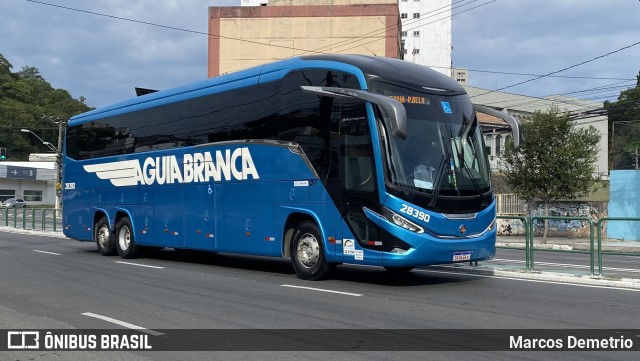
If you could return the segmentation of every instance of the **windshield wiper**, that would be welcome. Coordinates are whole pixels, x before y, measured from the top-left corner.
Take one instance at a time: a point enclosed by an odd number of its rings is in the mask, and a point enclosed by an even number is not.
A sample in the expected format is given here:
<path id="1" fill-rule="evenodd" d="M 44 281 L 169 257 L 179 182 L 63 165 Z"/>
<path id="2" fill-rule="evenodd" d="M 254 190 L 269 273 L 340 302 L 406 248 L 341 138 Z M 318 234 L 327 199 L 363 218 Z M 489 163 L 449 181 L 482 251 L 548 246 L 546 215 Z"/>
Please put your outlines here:
<path id="1" fill-rule="evenodd" d="M 432 194 L 432 198 L 429 204 L 430 207 L 434 207 L 436 204 L 440 193 L 442 177 L 445 173 L 447 165 L 447 161 L 451 158 L 451 153 L 441 125 L 438 125 L 438 132 L 440 136 L 441 140 L 442 147 L 442 156 L 438 170 L 436 175 L 436 179 L 434 180 Z"/>
<path id="2" fill-rule="evenodd" d="M 464 147 L 462 144 L 461 147 L 463 149 L 458 149 L 458 145 L 454 142 L 456 150 L 456 154 L 458 158 L 459 162 L 466 171 L 474 187 L 479 195 L 481 195 L 481 191 L 479 186 L 465 161 L 464 152 Z M 467 138 L 466 138 L 473 123 L 465 128 L 463 135 L 464 139 L 461 139 L 461 143 L 463 144 L 467 142 Z"/>
<path id="3" fill-rule="evenodd" d="M 440 185 L 446 166 L 446 164 L 445 159 L 449 158 L 444 156 L 444 154 L 440 162 L 433 185 L 432 196 L 432 198 L 429 204 L 430 207 L 434 207 L 436 205 L 440 190 Z"/>

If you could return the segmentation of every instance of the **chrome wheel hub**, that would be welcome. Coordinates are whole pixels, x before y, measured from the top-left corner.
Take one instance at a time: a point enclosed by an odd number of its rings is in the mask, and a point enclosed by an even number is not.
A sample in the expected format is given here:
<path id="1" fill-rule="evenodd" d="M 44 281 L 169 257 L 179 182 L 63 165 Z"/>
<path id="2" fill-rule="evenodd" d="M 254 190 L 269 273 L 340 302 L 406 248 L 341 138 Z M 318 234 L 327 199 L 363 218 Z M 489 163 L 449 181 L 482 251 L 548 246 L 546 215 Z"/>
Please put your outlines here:
<path id="1" fill-rule="evenodd" d="M 99 243 L 102 248 L 106 248 L 108 247 L 110 232 L 109 228 L 105 225 L 102 225 L 98 230 L 97 234 L 97 238 Z"/>
<path id="2" fill-rule="evenodd" d="M 130 229 L 126 226 L 122 226 L 121 230 L 118 233 L 118 239 L 119 245 L 122 250 L 126 250 L 129 249 L 131 241 L 131 234 Z"/>
<path id="3" fill-rule="evenodd" d="M 311 268 L 317 264 L 320 254 L 320 246 L 318 240 L 312 235 L 307 233 L 302 236 L 299 241 L 297 245 L 297 257 L 303 267 Z"/>

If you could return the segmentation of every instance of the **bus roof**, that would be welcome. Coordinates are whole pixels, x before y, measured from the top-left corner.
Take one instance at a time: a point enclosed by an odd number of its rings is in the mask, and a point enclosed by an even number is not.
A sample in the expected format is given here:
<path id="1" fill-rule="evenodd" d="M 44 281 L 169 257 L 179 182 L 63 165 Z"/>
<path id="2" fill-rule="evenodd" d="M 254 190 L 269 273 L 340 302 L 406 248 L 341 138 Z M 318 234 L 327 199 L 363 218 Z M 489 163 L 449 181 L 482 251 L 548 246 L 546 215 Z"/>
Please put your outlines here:
<path id="1" fill-rule="evenodd" d="M 464 92 L 462 86 L 452 79 L 427 67 L 401 60 L 383 57 L 360 55 L 315 55 L 292 58 L 236 72 L 215 77 L 189 84 L 132 98 L 121 102 L 74 116 L 69 121 L 69 126 L 80 124 L 98 119 L 187 99 L 195 98 L 220 91 L 254 85 L 261 81 L 272 81 L 283 77 L 291 70 L 310 67 L 334 67 L 338 65 L 345 70 L 357 72 L 361 83 L 366 90 L 366 82 L 364 76 L 374 76 L 378 79 L 391 81 L 395 83 L 416 84 L 431 88 L 443 89 L 456 92 Z"/>

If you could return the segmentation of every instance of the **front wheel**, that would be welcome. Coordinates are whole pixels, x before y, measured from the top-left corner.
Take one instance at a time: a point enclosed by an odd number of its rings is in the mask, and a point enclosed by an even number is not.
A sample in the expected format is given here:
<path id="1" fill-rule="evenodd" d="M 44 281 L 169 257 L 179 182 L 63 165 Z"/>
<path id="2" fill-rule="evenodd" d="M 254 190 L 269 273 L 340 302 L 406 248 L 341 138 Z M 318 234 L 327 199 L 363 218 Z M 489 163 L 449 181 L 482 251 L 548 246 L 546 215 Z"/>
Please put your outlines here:
<path id="1" fill-rule="evenodd" d="M 125 259 L 136 258 L 139 254 L 140 250 L 138 246 L 135 244 L 133 231 L 131 223 L 129 219 L 125 217 L 120 220 L 116 225 L 116 245 L 117 251 L 120 256 Z"/>
<path id="2" fill-rule="evenodd" d="M 326 260 L 324 248 L 320 232 L 316 224 L 309 221 L 304 221 L 295 229 L 290 251 L 293 266 L 296 273 L 299 278 L 307 280 L 320 280 L 329 276 L 333 268 Z"/>

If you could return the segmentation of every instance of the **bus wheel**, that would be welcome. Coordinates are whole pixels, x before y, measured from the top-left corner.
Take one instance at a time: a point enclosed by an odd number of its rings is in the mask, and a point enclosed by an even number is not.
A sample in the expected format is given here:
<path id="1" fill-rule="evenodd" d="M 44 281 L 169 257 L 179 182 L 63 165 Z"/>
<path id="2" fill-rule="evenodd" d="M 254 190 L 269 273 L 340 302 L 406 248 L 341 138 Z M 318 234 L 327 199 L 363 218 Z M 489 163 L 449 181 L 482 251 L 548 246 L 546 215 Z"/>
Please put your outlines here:
<path id="1" fill-rule="evenodd" d="M 385 266 L 384 268 L 389 272 L 395 274 L 404 274 L 409 272 L 415 267 L 393 267 Z"/>
<path id="2" fill-rule="evenodd" d="M 299 278 L 307 280 L 319 280 L 329 276 L 333 268 L 326 260 L 320 231 L 314 222 L 306 221 L 300 224 L 294 233 L 290 251 L 293 266 L 296 273 Z"/>
<path id="3" fill-rule="evenodd" d="M 118 221 L 116 228 L 116 248 L 119 255 L 123 258 L 128 259 L 137 257 L 139 252 L 139 246 L 136 245 L 134 241 L 134 237 L 131 223 L 129 219 L 125 217 Z"/>
<path id="4" fill-rule="evenodd" d="M 97 247 L 101 255 L 106 256 L 112 256 L 117 253 L 116 248 L 114 237 L 111 231 L 106 217 L 102 217 L 94 226 L 94 239 L 97 245 Z"/>

